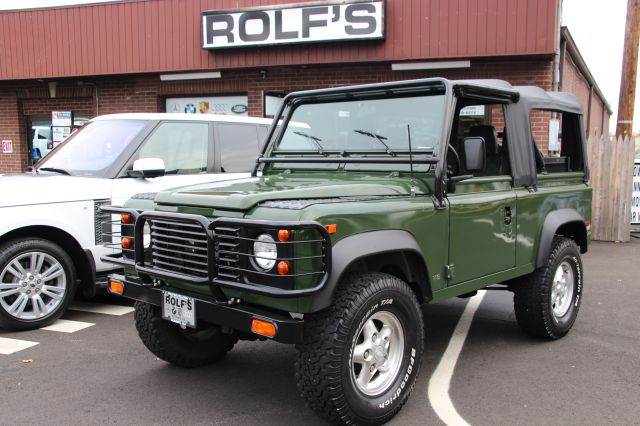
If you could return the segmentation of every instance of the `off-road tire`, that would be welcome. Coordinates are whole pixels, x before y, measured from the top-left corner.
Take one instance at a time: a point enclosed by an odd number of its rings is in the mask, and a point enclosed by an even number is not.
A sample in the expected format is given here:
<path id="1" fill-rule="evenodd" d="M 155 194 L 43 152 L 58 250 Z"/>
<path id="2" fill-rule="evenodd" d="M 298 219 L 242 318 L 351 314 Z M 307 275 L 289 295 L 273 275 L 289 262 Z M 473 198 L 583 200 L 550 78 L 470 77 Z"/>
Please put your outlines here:
<path id="1" fill-rule="evenodd" d="M 572 327 L 576 319 L 582 299 L 584 273 L 579 249 L 576 243 L 571 239 L 556 235 L 553 240 L 550 253 L 544 265 L 529 275 L 512 282 L 511 287 L 514 292 L 514 306 L 515 314 L 518 324 L 526 333 L 536 337 L 552 340 L 559 339 L 568 333 Z M 566 314 L 559 318 L 554 315 L 551 302 L 551 293 L 555 271 L 563 261 L 567 261 L 573 270 L 575 279 L 574 290 L 570 307 Z"/>
<path id="2" fill-rule="evenodd" d="M 408 285 L 396 277 L 381 273 L 352 274 L 343 279 L 335 293 L 331 307 L 319 312 L 305 316 L 304 341 L 299 345 L 295 366 L 297 386 L 300 394 L 310 408 L 323 418 L 333 423 L 346 424 L 381 424 L 391 419 L 401 408 L 408 398 L 414 386 L 422 360 L 424 329 L 422 314 L 416 297 Z M 399 371 L 388 388 L 378 395 L 368 396 L 358 390 L 351 376 L 351 355 L 360 326 L 378 311 L 392 312 L 400 321 L 405 337 L 404 352 Z"/>
<path id="3" fill-rule="evenodd" d="M 61 302 L 54 311 L 42 318 L 38 319 L 21 320 L 12 316 L 0 306 L 0 329 L 16 331 L 36 329 L 44 327 L 54 322 L 63 315 L 74 295 L 76 288 L 76 272 L 74 264 L 67 252 L 58 245 L 48 240 L 37 238 L 21 238 L 6 242 L 0 246 L 0 272 L 4 269 L 6 264 L 20 254 L 34 251 L 47 253 L 60 263 L 65 273 L 66 285 L 66 289 Z"/>
<path id="4" fill-rule="evenodd" d="M 142 302 L 135 302 L 135 325 L 141 340 L 144 344 L 154 355 L 163 360 L 174 365 L 185 368 L 194 368 L 210 364 L 221 360 L 233 347 L 238 340 L 235 336 L 222 332 L 220 328 L 214 325 L 209 326 L 206 338 L 195 339 L 189 337 L 190 329 L 184 330 L 178 325 L 162 318 L 159 307 Z"/>

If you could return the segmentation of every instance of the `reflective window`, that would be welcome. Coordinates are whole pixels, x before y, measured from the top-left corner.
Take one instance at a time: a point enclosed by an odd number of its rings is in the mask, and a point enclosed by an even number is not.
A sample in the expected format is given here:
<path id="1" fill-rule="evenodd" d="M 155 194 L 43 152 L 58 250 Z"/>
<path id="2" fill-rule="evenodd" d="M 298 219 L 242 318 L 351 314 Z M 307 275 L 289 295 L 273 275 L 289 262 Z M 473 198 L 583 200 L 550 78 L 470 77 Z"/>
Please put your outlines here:
<path id="1" fill-rule="evenodd" d="M 207 170 L 209 146 L 209 127 L 207 123 L 184 122 L 166 122 L 161 124 L 145 142 L 139 152 L 138 158 L 159 158 L 164 161 L 166 174 L 191 174 L 203 172 Z"/>
<path id="2" fill-rule="evenodd" d="M 220 150 L 222 172 L 236 173 L 249 172 L 254 168 L 256 158 L 259 154 L 260 143 L 258 130 L 256 125 L 228 123 L 218 123 L 218 130 L 219 140 L 218 146 Z"/>

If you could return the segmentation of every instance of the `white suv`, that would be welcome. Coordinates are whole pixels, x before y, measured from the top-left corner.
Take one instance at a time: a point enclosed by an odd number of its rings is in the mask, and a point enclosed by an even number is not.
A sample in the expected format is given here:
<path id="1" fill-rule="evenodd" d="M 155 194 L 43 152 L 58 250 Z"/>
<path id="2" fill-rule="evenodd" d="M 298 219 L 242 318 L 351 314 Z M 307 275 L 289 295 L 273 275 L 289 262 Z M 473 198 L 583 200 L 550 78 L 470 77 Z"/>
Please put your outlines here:
<path id="1" fill-rule="evenodd" d="M 98 117 L 92 120 L 38 163 L 32 172 L 0 176 L 0 316 L 0 327 L 17 330 L 41 327 L 55 320 L 64 312 L 78 285 L 86 296 L 93 296 L 112 266 L 99 260 L 106 250 L 102 244 L 109 237 L 103 233 L 99 208 L 103 205 L 121 205 L 135 194 L 151 194 L 168 188 L 205 182 L 246 177 L 252 168 L 271 121 L 267 119 L 218 115 L 162 114 L 117 114 Z"/>

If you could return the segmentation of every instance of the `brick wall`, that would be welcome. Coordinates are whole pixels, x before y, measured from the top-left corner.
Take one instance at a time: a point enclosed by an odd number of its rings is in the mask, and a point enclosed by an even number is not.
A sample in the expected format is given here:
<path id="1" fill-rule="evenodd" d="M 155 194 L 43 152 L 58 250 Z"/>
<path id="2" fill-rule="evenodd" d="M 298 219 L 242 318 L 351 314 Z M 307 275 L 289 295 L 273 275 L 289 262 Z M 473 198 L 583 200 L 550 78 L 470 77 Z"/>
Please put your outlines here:
<path id="1" fill-rule="evenodd" d="M 515 85 L 535 85 L 547 90 L 551 89 L 552 63 L 548 60 L 534 61 L 474 61 L 470 69 L 426 71 L 394 72 L 388 63 L 279 68 L 267 69 L 263 74 L 260 69 L 223 71 L 221 79 L 161 82 L 157 75 L 110 77 L 83 79 L 92 84 L 80 84 L 75 80 L 59 80 L 55 99 L 50 98 L 46 83 L 34 81 L 14 82 L 0 82 L 0 139 L 13 138 L 15 155 L 0 155 L 0 172 L 13 172 L 24 170 L 27 164 L 26 115 L 49 115 L 52 110 L 72 110 L 77 115 L 93 117 L 96 113 L 95 83 L 97 87 L 99 101 L 98 114 L 129 112 L 164 112 L 165 98 L 175 96 L 189 96 L 247 94 L 249 101 L 249 115 L 262 116 L 264 92 L 287 92 L 298 90 L 439 76 L 454 79 L 504 79 Z M 546 124 L 541 122 L 534 128 L 536 139 L 544 144 L 548 135 Z"/>

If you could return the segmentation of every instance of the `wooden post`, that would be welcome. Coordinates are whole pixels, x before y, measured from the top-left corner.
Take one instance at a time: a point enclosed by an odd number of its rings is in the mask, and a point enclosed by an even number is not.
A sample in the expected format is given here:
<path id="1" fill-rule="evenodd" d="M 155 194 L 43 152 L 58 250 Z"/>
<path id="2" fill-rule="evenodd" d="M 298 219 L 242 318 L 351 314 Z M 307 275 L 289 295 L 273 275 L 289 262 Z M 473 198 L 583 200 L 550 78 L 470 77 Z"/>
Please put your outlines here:
<path id="1" fill-rule="evenodd" d="M 618 114 L 618 121 L 616 131 L 616 136 L 631 136 L 634 112 L 635 93 L 638 56 L 638 51 L 640 31 L 640 0 L 628 0 L 623 59 Z"/>

